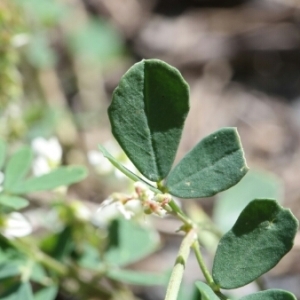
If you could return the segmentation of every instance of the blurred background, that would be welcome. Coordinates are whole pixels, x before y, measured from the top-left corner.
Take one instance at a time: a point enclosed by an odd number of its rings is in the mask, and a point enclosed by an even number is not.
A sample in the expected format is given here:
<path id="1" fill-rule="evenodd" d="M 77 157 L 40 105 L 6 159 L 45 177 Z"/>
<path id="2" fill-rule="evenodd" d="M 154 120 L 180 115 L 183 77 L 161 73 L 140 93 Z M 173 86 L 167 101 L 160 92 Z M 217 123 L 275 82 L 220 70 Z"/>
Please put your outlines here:
<path id="1" fill-rule="evenodd" d="M 177 156 L 177 161 L 204 136 L 224 126 L 238 127 L 250 169 L 260 170 L 257 178 L 241 192 L 249 193 L 253 190 L 258 193 L 264 189 L 260 184 L 264 181 L 273 186 L 272 191 L 300 219 L 300 4 L 297 0 L 101 0 L 0 0 L 0 136 L 10 143 L 12 149 L 16 149 L 20 144 L 29 143 L 37 137 L 50 138 L 55 135 L 63 149 L 62 164 L 84 164 L 89 168 L 90 174 L 89 178 L 71 190 L 72 194 L 88 203 L 100 204 L 113 191 L 126 190 L 128 183 L 106 169 L 97 153 L 97 144 L 103 144 L 126 162 L 112 136 L 107 115 L 112 93 L 121 77 L 131 65 L 144 58 L 159 58 L 178 68 L 190 86 L 191 107 Z M 299 283 L 300 277 L 300 238 L 298 234 L 294 249 L 264 280 L 264 286 L 288 289 L 300 297 Z M 173 220 L 157 219 L 154 223 L 161 234 L 165 247 L 155 256 L 143 262 L 143 269 L 158 270 L 162 260 L 169 268 L 173 265 L 179 239 L 174 234 Z M 211 198 L 198 201 L 206 212 L 218 219 Z M 159 299 L 163 293 L 137 289 L 144 299 Z M 200 274 L 190 271 L 186 280 L 194 280 Z"/>

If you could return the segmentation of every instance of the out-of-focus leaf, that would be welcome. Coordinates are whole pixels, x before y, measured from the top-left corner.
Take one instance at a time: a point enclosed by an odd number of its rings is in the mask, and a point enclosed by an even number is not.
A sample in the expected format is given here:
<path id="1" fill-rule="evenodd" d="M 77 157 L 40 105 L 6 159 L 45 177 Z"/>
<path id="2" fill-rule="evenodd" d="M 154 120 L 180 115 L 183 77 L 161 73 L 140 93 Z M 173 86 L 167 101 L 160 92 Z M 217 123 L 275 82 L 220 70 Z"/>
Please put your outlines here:
<path id="1" fill-rule="evenodd" d="M 294 239 L 298 228 L 298 221 L 289 210 L 281 207 L 275 200 L 263 199 L 258 199 L 249 203 L 241 213 L 233 228 L 222 237 L 219 243 L 214 260 L 212 274 L 215 282 L 221 287 L 225 289 L 231 289 L 243 286 L 254 280 L 274 267 L 288 251 L 292 248 Z"/>
<path id="2" fill-rule="evenodd" d="M 34 300 L 55 300 L 58 292 L 58 286 L 54 285 L 51 286 L 43 288 L 34 294 Z"/>
<path id="3" fill-rule="evenodd" d="M 50 26 L 55 24 L 62 18 L 66 15 L 67 11 L 67 5 L 64 5 L 63 2 L 48 0 L 41 1 L 39 0 L 25 0 L 27 1 L 19 0 L 15 0 L 15 2 L 22 6 L 28 14 L 36 20 L 44 25 L 46 25 Z"/>
<path id="4" fill-rule="evenodd" d="M 61 186 L 67 186 L 80 181 L 84 179 L 87 175 L 87 171 L 84 167 L 80 166 L 69 166 L 67 167 L 60 167 L 47 174 L 38 177 L 34 177 L 27 180 L 18 186 L 16 192 L 21 193 L 26 193 L 38 191 L 51 190 L 57 188 Z"/>
<path id="5" fill-rule="evenodd" d="M 72 234 L 72 229 L 70 226 L 66 226 L 62 231 L 54 235 L 47 237 L 47 239 L 43 241 L 42 245 L 42 249 L 53 257 L 58 260 L 62 260 L 66 257 L 72 252 L 74 245 Z"/>
<path id="6" fill-rule="evenodd" d="M 131 67 L 122 78 L 118 86 L 113 93 L 113 99 L 108 111 L 113 133 L 122 148 L 129 158 L 140 172 L 147 178 L 152 181 L 158 181 L 164 179 L 168 174 L 173 163 L 180 139 L 185 119 L 189 109 L 189 87 L 181 75 L 178 70 L 159 60 L 152 59 L 150 60 L 144 60 Z"/>
<path id="7" fill-rule="evenodd" d="M 219 299 L 210 287 L 206 284 L 202 282 L 198 281 L 195 284 L 199 291 L 200 291 L 201 295 L 201 300 L 219 300 Z"/>
<path id="8" fill-rule="evenodd" d="M 11 277 L 13 277 L 20 274 L 20 266 L 14 261 L 8 261 L 0 264 L 0 279 Z"/>
<path id="9" fill-rule="evenodd" d="M 33 157 L 33 153 L 29 147 L 23 147 L 13 154 L 10 158 L 6 166 L 5 173 L 4 190 L 8 191 L 9 192 L 14 192 L 16 187 L 24 177 L 29 171 L 32 161 Z"/>
<path id="10" fill-rule="evenodd" d="M 119 266 L 123 266 L 137 261 L 145 257 L 154 252 L 158 248 L 159 244 L 159 239 L 158 235 L 156 231 L 150 228 L 144 227 L 132 221 L 121 219 L 113 220 L 109 227 L 109 246 L 104 256 L 106 262 Z"/>
<path id="11" fill-rule="evenodd" d="M 95 20 L 90 20 L 83 26 L 82 26 L 77 30 L 73 32 L 69 39 L 69 44 L 72 51 L 86 59 L 92 60 L 94 62 L 100 62 L 105 63 L 105 61 L 116 56 L 121 54 L 122 48 L 122 42 L 121 38 L 113 28 L 107 23 L 103 21 Z"/>
<path id="12" fill-rule="evenodd" d="M 183 284 L 185 283 L 181 284 L 177 298 L 177 300 L 201 300 L 201 296 L 199 291 L 197 287 L 195 285 L 187 284 Z"/>
<path id="13" fill-rule="evenodd" d="M 0 206 L 3 205 L 11 208 L 15 210 L 21 209 L 29 205 L 29 201 L 23 198 L 15 196 L 0 194 Z"/>
<path id="14" fill-rule="evenodd" d="M 31 287 L 29 283 L 27 282 L 21 282 L 12 286 L 11 288 L 0 295 L 0 300 L 34 300 Z"/>
<path id="15" fill-rule="evenodd" d="M 125 270 L 118 269 L 116 270 L 109 270 L 107 274 L 106 274 L 109 278 L 129 284 L 148 286 L 157 285 L 166 285 L 168 282 L 170 276 L 169 272 L 161 274 L 149 273 L 137 271 Z"/>
<path id="16" fill-rule="evenodd" d="M 33 36 L 30 43 L 27 48 L 26 54 L 28 59 L 33 66 L 40 69 L 50 67 L 54 65 L 56 61 L 56 57 L 55 53 L 50 46 L 48 41 L 45 35 L 37 35 Z M 46 2 L 48 1 L 44 1 L 42 2 Z"/>
<path id="17" fill-rule="evenodd" d="M 43 266 L 37 263 L 34 263 L 31 269 L 31 273 L 30 280 L 41 284 L 46 284 L 49 279 L 49 278 Z"/>
<path id="18" fill-rule="evenodd" d="M 100 252 L 94 247 L 88 244 L 85 244 L 83 248 L 82 254 L 78 260 L 77 261 L 78 263 L 81 267 L 86 268 L 93 270 L 99 271 L 103 266 L 103 264 L 102 260 L 100 256 Z"/>
<path id="19" fill-rule="evenodd" d="M 178 164 L 171 172 L 166 179 L 166 186 L 170 194 L 183 198 L 189 198 L 210 197 L 238 183 L 248 171 L 244 155 L 239 136 L 235 128 L 223 128 L 201 140 Z"/>
<path id="20" fill-rule="evenodd" d="M 243 297 L 239 300 L 297 300 L 295 296 L 293 294 L 283 290 L 279 290 L 273 289 L 275 290 L 268 290 L 260 292 L 250 295 Z"/>
<path id="21" fill-rule="evenodd" d="M 228 190 L 218 194 L 213 213 L 213 220 L 223 232 L 228 231 L 234 224 L 240 213 L 245 207 L 249 203 L 254 199 L 262 198 L 269 199 L 276 199 L 281 203 L 283 192 L 283 183 L 275 176 L 265 172 L 250 169 L 243 179 L 236 185 Z"/>

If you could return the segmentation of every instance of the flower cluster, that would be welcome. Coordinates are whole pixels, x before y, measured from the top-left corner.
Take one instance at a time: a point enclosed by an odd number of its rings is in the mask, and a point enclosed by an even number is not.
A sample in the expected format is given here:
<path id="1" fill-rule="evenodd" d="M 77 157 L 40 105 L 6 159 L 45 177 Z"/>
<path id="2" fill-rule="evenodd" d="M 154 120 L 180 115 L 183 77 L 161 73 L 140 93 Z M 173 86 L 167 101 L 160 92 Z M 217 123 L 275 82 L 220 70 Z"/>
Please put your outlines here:
<path id="1" fill-rule="evenodd" d="M 155 195 L 155 193 L 149 189 L 146 185 L 140 182 L 136 182 L 134 185 L 134 192 L 130 195 L 126 195 L 118 193 L 114 193 L 107 199 L 103 201 L 98 210 L 97 219 L 99 224 L 106 224 L 111 220 L 121 215 L 126 219 L 131 219 L 132 217 L 141 213 L 152 214 L 161 217 L 165 216 L 167 213 L 165 206 L 171 200 L 171 196 L 168 194 L 159 194 Z"/>

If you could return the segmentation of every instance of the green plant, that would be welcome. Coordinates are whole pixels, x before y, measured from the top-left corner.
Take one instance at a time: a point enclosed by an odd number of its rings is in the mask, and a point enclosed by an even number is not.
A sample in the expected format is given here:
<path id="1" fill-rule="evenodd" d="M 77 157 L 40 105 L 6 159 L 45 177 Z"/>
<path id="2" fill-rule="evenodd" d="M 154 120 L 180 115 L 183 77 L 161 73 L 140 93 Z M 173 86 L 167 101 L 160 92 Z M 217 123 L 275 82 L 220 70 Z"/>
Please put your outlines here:
<path id="1" fill-rule="evenodd" d="M 298 224 L 297 220 L 289 210 L 282 207 L 273 199 L 254 199 L 244 208 L 233 227 L 220 240 L 214 260 L 212 272 L 208 270 L 203 260 L 198 239 L 202 232 L 198 227 L 177 205 L 171 197 L 176 196 L 184 199 L 193 198 L 210 197 L 238 183 L 248 171 L 239 137 L 236 128 L 224 128 L 213 133 L 203 139 L 171 170 L 181 135 L 185 119 L 189 109 L 189 87 L 176 69 L 159 60 L 152 60 L 144 60 L 134 65 L 122 78 L 113 95 L 113 99 L 108 111 L 113 134 L 129 158 L 145 178 L 134 174 L 121 165 L 101 146 L 100 150 L 117 168 L 134 181 L 143 182 L 144 186 L 136 186 L 137 197 L 141 202 L 146 213 L 162 214 L 164 211 L 179 218 L 184 223 L 180 229 L 185 233 L 170 279 L 165 300 L 173 300 L 177 299 L 185 264 L 191 247 L 194 251 L 200 268 L 206 280 L 206 284 L 202 282 L 195 283 L 201 294 L 201 299 L 229 299 L 221 289 L 234 289 L 252 282 L 275 266 L 292 247 Z M 290 292 L 279 290 L 268 290 L 244 297 L 240 300 L 280 299 L 284 300 L 297 299 Z M 120 201 L 123 205 L 133 198 L 115 197 L 112 202 Z"/>

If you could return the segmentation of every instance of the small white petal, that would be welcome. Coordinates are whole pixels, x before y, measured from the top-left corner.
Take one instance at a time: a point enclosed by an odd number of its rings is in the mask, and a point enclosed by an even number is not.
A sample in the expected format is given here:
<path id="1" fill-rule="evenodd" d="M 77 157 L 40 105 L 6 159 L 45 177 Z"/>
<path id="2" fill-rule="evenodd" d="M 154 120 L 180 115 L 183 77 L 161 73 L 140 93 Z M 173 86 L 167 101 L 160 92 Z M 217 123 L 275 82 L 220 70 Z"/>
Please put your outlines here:
<path id="1" fill-rule="evenodd" d="M 100 152 L 95 150 L 92 150 L 88 152 L 87 155 L 88 160 L 91 165 L 96 166 L 102 163 L 104 156 Z"/>
<path id="2" fill-rule="evenodd" d="M 48 140 L 44 138 L 40 137 L 38 137 L 33 140 L 31 144 L 32 148 L 36 154 L 37 154 L 46 158 L 51 161 L 56 163 L 60 162 L 60 161 L 62 157 L 62 149 L 57 138 L 53 137 Z"/>
<path id="3" fill-rule="evenodd" d="M 51 169 L 49 165 L 47 160 L 43 157 L 38 157 L 34 160 L 33 165 L 33 174 L 36 176 L 40 176 L 49 173 Z"/>
<path id="4" fill-rule="evenodd" d="M 32 231 L 32 227 L 31 225 L 25 217 L 21 214 L 17 212 L 12 212 L 14 213 L 9 214 L 4 228 L 1 230 L 3 235 L 7 237 L 8 238 L 18 237 L 22 237 L 28 235 L 33 232 Z"/>
<path id="5" fill-rule="evenodd" d="M 47 150 L 47 140 L 41 137 L 36 137 L 38 138 L 33 139 L 31 143 L 31 146 L 33 150 L 36 154 L 41 155 L 43 156 L 44 154 Z"/>
<path id="6" fill-rule="evenodd" d="M 140 200 L 136 199 L 132 199 L 134 200 L 127 201 L 125 205 L 124 203 L 124 206 L 127 211 L 131 211 L 134 214 L 138 214 L 142 212 L 143 210 L 143 208 Z"/>
<path id="7" fill-rule="evenodd" d="M 12 37 L 11 42 L 12 45 L 17 48 L 25 45 L 30 41 L 30 38 L 28 34 L 24 33 L 19 33 L 21 34 L 17 34 Z"/>
<path id="8" fill-rule="evenodd" d="M 111 172 L 112 172 L 113 168 L 112 164 L 110 163 L 108 159 L 103 156 L 103 154 L 98 151 L 92 150 L 93 151 L 89 151 L 87 156 L 88 158 L 89 163 L 94 166 L 95 166 L 99 174 L 107 174 Z"/>
<path id="9" fill-rule="evenodd" d="M 125 209 L 124 205 L 118 202 L 117 204 L 116 202 L 116 207 L 117 209 L 121 214 L 124 218 L 128 220 L 131 219 L 134 214 L 133 212 Z"/>
<path id="10" fill-rule="evenodd" d="M 74 211 L 76 217 L 80 220 L 84 221 L 88 221 L 91 217 L 91 212 L 88 208 L 88 207 L 83 204 L 82 203 L 78 201 L 74 201 L 71 205 Z"/>
<path id="11" fill-rule="evenodd" d="M 95 213 L 92 217 L 92 222 L 97 225 L 100 226 L 104 226 L 108 224 L 111 221 L 116 218 L 120 215 L 120 213 L 117 208 L 116 202 L 112 203 L 113 204 L 103 206 L 97 210 L 96 215 Z"/>
<path id="12" fill-rule="evenodd" d="M 62 148 L 57 138 L 55 137 L 53 137 L 48 140 L 48 146 L 47 150 L 46 155 L 48 159 L 54 162 L 60 162 L 62 157 Z"/>

